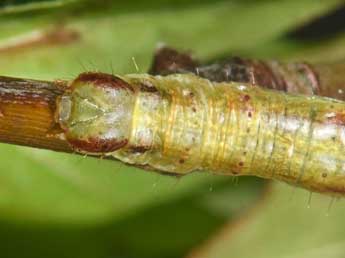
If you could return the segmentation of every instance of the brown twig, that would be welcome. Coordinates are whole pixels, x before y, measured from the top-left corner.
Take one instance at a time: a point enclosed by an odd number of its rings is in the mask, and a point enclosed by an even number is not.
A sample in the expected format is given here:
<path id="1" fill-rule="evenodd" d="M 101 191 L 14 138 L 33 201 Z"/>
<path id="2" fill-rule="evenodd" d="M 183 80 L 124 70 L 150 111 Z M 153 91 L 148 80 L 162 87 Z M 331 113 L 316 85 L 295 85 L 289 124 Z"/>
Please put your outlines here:
<path id="1" fill-rule="evenodd" d="M 345 89 L 345 82 L 343 75 L 345 68 L 345 63 L 321 65 L 314 65 L 304 62 L 288 63 L 284 63 L 276 61 L 266 61 L 236 57 L 229 58 L 222 61 L 210 64 L 202 64 L 188 53 L 180 52 L 174 49 L 168 47 L 164 47 L 157 50 L 150 71 L 153 74 L 161 74 L 165 75 L 175 73 L 192 73 L 210 80 L 219 82 L 226 81 L 232 81 L 250 83 L 263 87 L 287 92 L 308 95 L 317 95 L 329 97 L 341 100 L 345 100 L 345 92 L 342 91 Z"/>
<path id="2" fill-rule="evenodd" d="M 67 84 L 64 82 L 51 82 L 4 77 L 0 77 L 0 110 L 1 114 L 0 121 L 0 142 L 9 143 L 66 152 L 71 152 L 72 150 L 66 142 L 54 135 L 59 131 L 59 127 L 55 122 L 54 116 L 56 105 L 56 98 L 63 93 L 63 87 Z"/>

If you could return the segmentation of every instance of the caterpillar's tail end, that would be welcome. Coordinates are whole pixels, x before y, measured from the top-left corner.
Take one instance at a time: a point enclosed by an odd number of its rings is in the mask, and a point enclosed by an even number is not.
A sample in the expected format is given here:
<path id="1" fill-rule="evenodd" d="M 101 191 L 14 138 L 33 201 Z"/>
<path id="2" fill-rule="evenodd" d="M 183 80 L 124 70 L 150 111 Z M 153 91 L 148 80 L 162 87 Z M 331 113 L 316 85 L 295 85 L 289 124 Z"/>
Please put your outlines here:
<path id="1" fill-rule="evenodd" d="M 57 102 L 56 120 L 64 131 L 66 139 L 76 151 L 89 154 L 102 155 L 119 149 L 123 147 L 128 143 L 131 126 L 132 111 L 134 100 L 134 90 L 128 83 L 119 77 L 107 74 L 92 72 L 80 74 L 72 83 L 69 88 Z"/>

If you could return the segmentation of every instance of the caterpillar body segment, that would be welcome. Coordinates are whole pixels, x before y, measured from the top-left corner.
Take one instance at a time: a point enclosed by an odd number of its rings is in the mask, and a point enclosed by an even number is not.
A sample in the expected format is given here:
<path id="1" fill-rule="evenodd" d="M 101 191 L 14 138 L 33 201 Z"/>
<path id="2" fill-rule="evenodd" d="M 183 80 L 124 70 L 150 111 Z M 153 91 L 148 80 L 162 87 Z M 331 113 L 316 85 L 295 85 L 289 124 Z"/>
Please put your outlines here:
<path id="1" fill-rule="evenodd" d="M 189 74 L 178 74 L 166 76 L 153 76 L 142 74 L 115 76 L 98 73 L 87 73 L 79 76 L 65 93 L 58 103 L 57 119 L 64 130 L 66 138 L 75 150 L 83 153 L 112 156 L 128 164 L 147 167 L 159 171 L 183 175 L 198 170 L 209 171 L 214 174 L 233 175 L 250 175 L 275 179 L 303 187 L 309 190 L 342 196 L 345 192 L 345 160 L 344 156 L 345 134 L 345 103 L 327 98 L 290 95 L 241 83 L 217 83 Z"/>

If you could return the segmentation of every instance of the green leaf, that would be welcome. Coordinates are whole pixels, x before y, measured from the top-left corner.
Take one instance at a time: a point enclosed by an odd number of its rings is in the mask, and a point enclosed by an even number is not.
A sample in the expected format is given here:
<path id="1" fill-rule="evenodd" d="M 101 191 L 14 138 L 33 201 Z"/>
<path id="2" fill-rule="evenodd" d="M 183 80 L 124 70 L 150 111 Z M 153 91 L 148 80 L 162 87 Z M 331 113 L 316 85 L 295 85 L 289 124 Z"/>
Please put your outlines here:
<path id="1" fill-rule="evenodd" d="M 237 217 L 244 213 L 260 198 L 263 188 L 263 182 L 259 182 L 253 178 L 242 179 L 240 184 L 236 185 L 226 180 L 222 182 L 212 182 L 213 191 L 208 190 L 211 185 L 207 184 L 194 190 L 192 195 L 166 200 L 162 204 L 159 200 L 159 196 L 163 192 L 153 189 L 156 199 L 155 204 L 147 206 L 143 209 L 135 209 L 120 220 L 109 217 L 106 221 L 100 220 L 90 223 L 82 223 L 78 221 L 68 221 L 64 223 L 28 223 L 24 221 L 0 220 L 0 238 L 2 249 L 2 254 L 7 253 L 12 255 L 8 257 L 91 257 L 140 257 L 144 258 L 181 257 L 194 246 L 206 240 L 209 234 L 213 234 L 227 219 Z M 214 206 L 213 199 L 226 199 L 226 207 L 220 207 L 211 210 L 209 206 Z M 179 185 L 169 188 L 172 192 Z M 140 186 L 136 193 L 142 193 Z M 81 212 L 86 208 L 81 207 Z"/>
<path id="2" fill-rule="evenodd" d="M 30 0 L 5 0 L 0 3 L 0 15 L 3 14 L 15 14 L 32 11 L 41 10 L 46 10 L 63 6 L 63 5 L 70 4 L 81 0 L 34 0 L 36 1 Z"/>
<path id="3" fill-rule="evenodd" d="M 37 33 L 42 33 L 53 27 L 72 31 L 79 36 L 67 44 L 52 44 L 48 46 L 38 43 L 17 51 L 3 51 L 0 63 L 3 74 L 17 76 L 47 79 L 64 78 L 72 78 L 86 69 L 109 72 L 113 69 L 117 73 L 132 73 L 136 71 L 132 61 L 133 56 L 143 73 L 150 64 L 152 55 L 158 43 L 163 42 L 176 47 L 193 50 L 198 57 L 207 58 L 229 51 L 234 51 L 240 48 L 251 48 L 278 36 L 295 26 L 337 5 L 339 1 L 316 2 L 310 0 L 296 1 L 284 0 L 273 5 L 271 1 L 249 2 L 219 2 L 212 4 L 196 6 L 185 9 L 159 9 L 126 12 L 120 15 L 114 3 L 107 11 L 101 15 L 90 11 L 85 4 L 84 9 L 70 9 L 62 8 L 60 13 L 58 8 L 53 14 L 32 16 L 30 12 L 25 15 L 10 17 L 5 16 L 1 23 L 0 46 L 7 46 L 14 42 L 25 41 Z M 64 28 L 57 25 L 65 22 Z"/>
<path id="4" fill-rule="evenodd" d="M 220 258 L 231 257 L 235 258 L 238 257 L 245 258 L 250 257 L 263 258 L 270 257 L 283 258 L 287 257 L 304 258 L 317 258 L 319 257 L 338 258 L 343 256 L 345 252 L 345 230 L 343 226 L 343 216 L 345 209 L 342 201 L 337 202 L 333 197 L 329 197 L 313 194 L 311 200 L 309 209 L 309 193 L 304 190 L 298 190 L 286 185 L 279 184 L 275 184 L 270 200 L 252 215 L 251 218 L 237 227 L 229 226 L 223 232 L 222 236 L 203 249 L 196 253 L 195 258 L 202 258 L 215 257 Z"/>
<path id="5" fill-rule="evenodd" d="M 244 216 L 242 212 L 258 200 L 264 187 L 261 180 L 241 180 L 236 188 L 227 178 L 198 173 L 178 179 L 147 172 L 116 162 L 0 144 L 0 226 L 1 256 L 10 257 L 180 257 L 194 246 L 202 242 L 228 219 L 233 219 Z M 13 11 L 0 13 L 0 60 L 1 74 L 40 79 L 73 79 L 79 73 L 86 70 L 100 70 L 105 72 L 128 73 L 136 71 L 131 59 L 135 57 L 141 73 L 147 70 L 157 43 L 162 42 L 185 49 L 192 49 L 199 57 L 206 58 L 240 49 L 254 49 L 278 38 L 291 28 L 336 6 L 340 1 L 314 1 L 310 0 L 294 1 L 219 1 L 199 4 L 196 0 L 172 2 L 152 0 L 148 2 L 144 1 L 108 2 L 98 6 L 96 1 L 76 2 L 64 1 L 62 6 L 55 5 L 45 8 L 36 3 L 37 8 L 24 8 L 13 6 Z M 49 42 L 39 39 L 51 31 L 64 33 L 73 37 Z M 262 52 L 268 57 L 268 47 Z M 287 46 L 284 53 L 291 53 Z"/>

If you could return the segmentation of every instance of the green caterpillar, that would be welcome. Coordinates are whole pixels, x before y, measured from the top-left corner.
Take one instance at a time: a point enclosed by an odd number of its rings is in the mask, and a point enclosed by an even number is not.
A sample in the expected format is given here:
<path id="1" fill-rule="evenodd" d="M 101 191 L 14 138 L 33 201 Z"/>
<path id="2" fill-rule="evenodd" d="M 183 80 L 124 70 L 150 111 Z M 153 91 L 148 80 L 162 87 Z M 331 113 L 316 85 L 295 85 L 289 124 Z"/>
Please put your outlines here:
<path id="1" fill-rule="evenodd" d="M 345 159 L 344 155 L 345 137 L 345 103 L 324 97 L 292 95 L 241 83 L 217 83 L 189 74 L 178 74 L 166 76 L 153 76 L 145 74 L 136 74 L 120 76 L 98 73 L 83 73 L 76 78 L 58 101 L 57 120 L 64 131 L 65 138 L 76 151 L 93 155 L 112 156 L 126 163 L 158 171 L 183 175 L 198 170 L 209 171 L 215 174 L 239 176 L 248 175 L 279 180 L 314 191 L 340 196 L 345 194 Z"/>

